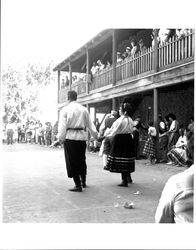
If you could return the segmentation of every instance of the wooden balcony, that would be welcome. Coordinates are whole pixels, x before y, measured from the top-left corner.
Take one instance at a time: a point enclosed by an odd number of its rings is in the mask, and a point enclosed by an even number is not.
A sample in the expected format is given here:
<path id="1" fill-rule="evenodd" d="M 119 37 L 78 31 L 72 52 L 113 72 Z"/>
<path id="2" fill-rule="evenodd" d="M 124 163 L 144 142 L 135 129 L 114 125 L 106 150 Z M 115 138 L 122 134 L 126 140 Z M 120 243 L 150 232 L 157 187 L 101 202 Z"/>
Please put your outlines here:
<path id="1" fill-rule="evenodd" d="M 137 53 L 134 57 L 126 59 L 122 62 L 116 64 L 116 80 L 114 84 L 113 77 L 113 69 L 112 65 L 109 69 L 104 69 L 104 70 L 96 74 L 91 81 L 81 81 L 74 84 L 70 87 L 78 93 L 78 97 L 82 100 L 83 98 L 87 100 L 87 96 L 90 94 L 97 93 L 106 89 L 111 88 L 111 90 L 114 86 L 121 86 L 121 84 L 126 83 L 132 82 L 142 77 L 147 77 L 158 72 L 164 71 L 164 72 L 176 66 L 184 65 L 190 62 L 194 62 L 195 38 L 194 32 L 193 32 L 179 39 L 175 37 L 170 38 L 169 41 L 163 44 L 159 44 L 156 51 L 151 47 L 144 51 Z M 68 88 L 59 91 L 59 104 L 66 101 L 66 93 L 68 90 Z M 193 66 L 194 71 L 194 63 Z"/>

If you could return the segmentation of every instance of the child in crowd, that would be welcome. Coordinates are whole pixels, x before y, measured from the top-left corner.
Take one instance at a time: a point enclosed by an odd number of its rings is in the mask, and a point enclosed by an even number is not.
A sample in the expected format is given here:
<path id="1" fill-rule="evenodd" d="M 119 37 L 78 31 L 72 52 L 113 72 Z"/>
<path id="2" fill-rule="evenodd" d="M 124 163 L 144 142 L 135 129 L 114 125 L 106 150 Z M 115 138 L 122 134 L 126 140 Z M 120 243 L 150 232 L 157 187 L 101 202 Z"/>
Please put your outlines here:
<path id="1" fill-rule="evenodd" d="M 148 123 L 149 126 L 148 131 L 148 138 L 144 146 L 143 154 L 147 156 L 150 161 L 151 164 L 155 164 L 156 160 L 156 153 L 155 144 L 156 136 L 157 134 L 156 129 L 153 125 L 153 123 L 154 122 L 150 121 Z"/>

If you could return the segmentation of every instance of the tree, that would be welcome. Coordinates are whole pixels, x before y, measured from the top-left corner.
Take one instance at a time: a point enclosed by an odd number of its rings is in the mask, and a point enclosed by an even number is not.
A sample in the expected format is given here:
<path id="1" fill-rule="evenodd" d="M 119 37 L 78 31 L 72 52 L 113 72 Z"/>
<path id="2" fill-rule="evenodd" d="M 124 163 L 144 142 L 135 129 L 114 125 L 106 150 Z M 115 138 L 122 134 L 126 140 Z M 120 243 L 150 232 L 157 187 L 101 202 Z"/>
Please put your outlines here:
<path id="1" fill-rule="evenodd" d="M 52 70 L 54 66 L 51 61 L 46 67 L 33 64 L 28 64 L 26 68 L 18 71 L 13 68 L 9 66 L 9 67 L 3 70 L 2 77 L 2 105 L 4 110 L 3 117 L 3 122 L 7 124 L 8 120 L 21 122 L 23 121 L 32 120 L 30 119 L 36 120 L 40 113 L 40 109 L 38 99 L 39 92 L 45 87 L 49 85 L 54 83 L 55 79 L 54 74 Z"/>

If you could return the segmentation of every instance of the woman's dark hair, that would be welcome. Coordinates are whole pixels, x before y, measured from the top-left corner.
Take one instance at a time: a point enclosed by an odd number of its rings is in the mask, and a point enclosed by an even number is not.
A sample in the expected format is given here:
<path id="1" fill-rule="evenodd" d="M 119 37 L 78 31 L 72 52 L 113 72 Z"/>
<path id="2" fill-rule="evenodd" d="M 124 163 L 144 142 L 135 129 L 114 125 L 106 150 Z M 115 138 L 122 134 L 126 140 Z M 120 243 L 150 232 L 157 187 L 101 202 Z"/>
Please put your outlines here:
<path id="1" fill-rule="evenodd" d="M 153 121 L 150 120 L 148 123 L 149 126 L 153 126 Z"/>
<path id="2" fill-rule="evenodd" d="M 77 99 L 77 93 L 74 91 L 68 91 L 68 100 L 71 101 L 76 101 Z"/>
<path id="3" fill-rule="evenodd" d="M 132 109 L 130 103 L 124 103 L 121 105 L 121 109 L 122 113 L 131 117 L 131 113 Z"/>
<path id="4" fill-rule="evenodd" d="M 171 113 L 167 116 L 170 118 L 172 118 L 172 120 L 176 120 L 176 116 L 172 113 Z"/>

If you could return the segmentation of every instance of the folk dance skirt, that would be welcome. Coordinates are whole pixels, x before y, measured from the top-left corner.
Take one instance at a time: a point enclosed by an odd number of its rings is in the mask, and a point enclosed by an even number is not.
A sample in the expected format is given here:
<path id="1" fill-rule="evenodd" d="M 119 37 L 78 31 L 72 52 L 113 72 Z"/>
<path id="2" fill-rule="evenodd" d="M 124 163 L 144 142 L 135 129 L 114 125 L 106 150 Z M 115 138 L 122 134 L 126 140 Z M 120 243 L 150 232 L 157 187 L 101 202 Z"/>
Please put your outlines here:
<path id="1" fill-rule="evenodd" d="M 135 159 L 134 142 L 131 134 L 118 134 L 116 135 L 115 135 L 112 141 L 111 148 L 108 158 L 106 167 L 103 169 L 110 171 L 110 172 L 123 173 L 131 173 L 135 171 Z"/>
<path id="2" fill-rule="evenodd" d="M 170 160 L 179 165 L 179 166 L 186 167 L 188 165 L 187 158 L 186 150 L 185 149 L 177 148 L 173 148 L 175 149 L 171 149 L 168 153 L 167 155 L 169 159 Z"/>
<path id="3" fill-rule="evenodd" d="M 77 175 L 86 175 L 87 172 L 86 159 L 85 153 L 86 149 L 86 141 L 82 141 L 70 140 L 66 139 L 64 143 L 64 152 L 66 165 L 67 173 L 68 177 L 71 178 Z"/>
<path id="4" fill-rule="evenodd" d="M 155 138 L 151 137 L 149 137 L 146 142 L 144 146 L 143 153 L 143 154 L 147 156 L 154 157 L 154 158 L 156 157 L 155 142 Z"/>

